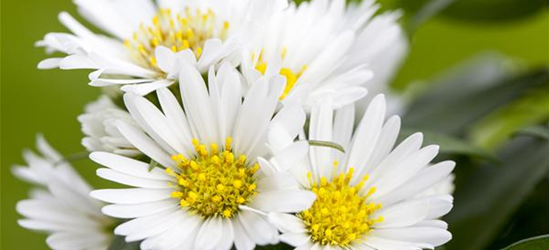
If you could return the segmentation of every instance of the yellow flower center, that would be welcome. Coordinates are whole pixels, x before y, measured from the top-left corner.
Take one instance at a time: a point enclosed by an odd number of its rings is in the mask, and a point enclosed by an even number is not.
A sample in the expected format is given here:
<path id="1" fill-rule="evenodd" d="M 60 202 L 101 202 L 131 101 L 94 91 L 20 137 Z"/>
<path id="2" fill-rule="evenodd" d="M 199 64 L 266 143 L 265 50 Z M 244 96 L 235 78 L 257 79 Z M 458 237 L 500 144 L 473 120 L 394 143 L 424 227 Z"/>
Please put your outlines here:
<path id="1" fill-rule="evenodd" d="M 286 83 L 285 88 L 283 94 L 278 98 L 281 100 L 285 99 L 286 97 L 294 87 L 296 83 L 299 78 L 307 68 L 307 65 L 305 65 L 298 71 L 294 71 L 291 69 L 286 67 L 282 67 L 278 73 L 286 78 Z M 256 64 L 255 69 L 259 71 L 260 73 L 264 75 L 266 71 L 267 67 L 267 63 L 262 60 L 262 53 L 261 52 L 257 63 Z M 285 48 L 282 53 L 282 59 L 284 59 L 286 52 Z M 252 59 L 253 61 L 254 57 L 252 54 Z"/>
<path id="2" fill-rule="evenodd" d="M 177 170 L 166 168 L 167 173 L 175 178 L 176 182 L 171 184 L 176 190 L 172 192 L 171 197 L 179 200 L 181 207 L 189 208 L 192 213 L 199 213 L 202 217 L 221 216 L 229 219 L 239 212 L 239 205 L 247 204 L 256 195 L 256 180 L 254 175 L 259 168 L 257 163 L 250 166 L 245 155 L 235 156 L 231 149 L 231 143 L 232 139 L 229 137 L 226 142 L 224 150 L 220 151 L 217 144 L 211 144 L 208 150 L 206 145 L 201 144 L 195 139 L 192 140 L 197 154 L 193 159 L 189 159 L 180 154 L 171 156 L 177 164 Z"/>
<path id="3" fill-rule="evenodd" d="M 354 186 L 350 186 L 350 181 L 353 175 L 352 167 L 346 175 L 342 173 L 331 181 L 329 181 L 323 176 L 319 183 L 312 181 L 311 174 L 308 174 L 311 190 L 318 196 L 312 207 L 302 212 L 297 215 L 305 224 L 311 236 L 312 241 L 324 245 L 328 245 L 347 246 L 353 242 L 359 240 L 370 231 L 373 224 L 383 221 L 383 217 L 371 218 L 372 213 L 381 208 L 381 204 L 366 201 L 375 191 L 373 186 L 365 195 L 360 192 L 368 177 L 366 175 L 360 183 Z"/>
<path id="4" fill-rule="evenodd" d="M 205 41 L 210 38 L 218 38 L 224 41 L 228 34 L 229 26 L 229 22 L 219 20 L 212 10 L 204 11 L 199 9 L 191 10 L 188 6 L 183 13 L 174 13 L 169 9 L 160 9 L 158 13 L 154 16 L 150 25 L 141 24 L 138 30 L 133 33 L 133 37 L 125 40 L 124 43 L 129 49 L 132 55 L 138 63 L 146 67 L 159 71 L 154 51 L 157 46 L 164 46 L 176 52 L 191 48 L 197 58 L 201 57 Z"/>

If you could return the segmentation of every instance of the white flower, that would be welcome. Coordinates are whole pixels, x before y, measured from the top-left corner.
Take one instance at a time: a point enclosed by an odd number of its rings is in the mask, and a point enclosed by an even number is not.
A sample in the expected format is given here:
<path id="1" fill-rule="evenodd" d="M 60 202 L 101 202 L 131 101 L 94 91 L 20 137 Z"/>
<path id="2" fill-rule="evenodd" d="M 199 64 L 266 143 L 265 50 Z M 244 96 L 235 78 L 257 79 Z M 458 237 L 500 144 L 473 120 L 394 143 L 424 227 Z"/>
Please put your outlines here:
<path id="1" fill-rule="evenodd" d="M 362 1 L 359 5 L 351 4 L 346 7 L 345 0 L 314 0 L 301 3 L 298 7 L 294 2 L 282 12 L 277 12 L 261 30 L 254 30 L 250 49 L 244 51 L 242 60 L 243 72 L 246 76 L 282 74 L 287 78 L 286 88 L 280 99 L 287 101 L 298 99 L 308 108 L 328 96 L 332 94 L 336 108 L 349 104 L 366 95 L 365 86 L 371 92 L 385 91 L 388 79 L 406 50 L 406 41 L 400 27 L 396 22 L 398 15 L 394 13 L 387 13 L 373 17 L 378 8 L 371 0 Z"/>
<path id="2" fill-rule="evenodd" d="M 90 197 L 91 188 L 74 170 L 71 165 L 63 161 L 61 157 L 42 137 L 38 137 L 37 146 L 42 156 L 29 151 L 24 153 L 28 166 L 15 166 L 12 170 L 13 174 L 21 179 L 37 186 L 30 193 L 31 198 L 17 203 L 17 211 L 25 217 L 17 222 L 24 228 L 46 232 L 50 234 L 47 239 L 47 243 L 53 250 L 106 250 L 113 236 L 106 231 L 113 223 L 112 219 L 102 214 L 100 209 L 102 204 Z"/>
<path id="3" fill-rule="evenodd" d="M 133 157 L 142 153 L 126 140 L 118 130 L 115 123 L 119 120 L 123 120 L 131 124 L 135 124 L 134 120 L 128 112 L 119 107 L 107 96 L 101 96 L 98 100 L 87 105 L 85 109 L 85 113 L 79 116 L 78 120 L 81 124 L 82 130 L 86 137 L 82 139 L 82 145 L 89 151 L 99 151 L 112 152 L 118 154 Z"/>
<path id="4" fill-rule="evenodd" d="M 393 149 L 400 129 L 400 118 L 394 115 L 385 122 L 385 101 L 383 95 L 377 95 L 369 106 L 359 126 L 353 133 L 354 115 L 353 105 L 346 107 L 333 114 L 329 98 L 322 105 L 313 107 L 309 131 L 309 140 L 333 141 L 343 146 L 347 153 L 324 147 L 311 147 L 308 160 L 291 171 L 304 188 L 315 192 L 318 197 L 312 207 L 299 213 L 295 216 L 273 213 L 269 214 L 270 220 L 277 224 L 283 233 L 280 240 L 302 249 L 432 249 L 449 241 L 451 237 L 445 222 L 438 219 L 450 211 L 453 203 L 453 197 L 447 193 L 416 196 L 447 178 L 455 166 L 454 162 L 446 161 L 431 165 L 430 163 L 438 153 L 438 146 L 431 145 L 421 148 L 422 134 L 418 133 L 409 137 Z"/>
<path id="5" fill-rule="evenodd" d="M 109 216 L 131 220 L 115 228 L 115 234 L 126 236 L 127 241 L 143 240 L 141 249 L 230 249 L 234 243 L 238 250 L 253 249 L 255 245 L 274 244 L 278 242 L 278 231 L 265 217 L 268 212 L 297 212 L 309 207 L 316 197 L 312 192 L 300 189 L 297 182 L 283 169 L 296 163 L 307 154 L 307 144 L 303 142 L 292 143 L 282 150 L 273 155 L 266 144 L 270 128 L 285 128 L 278 135 L 282 137 L 296 137 L 306 116 L 299 104 L 290 104 L 282 109 L 273 117 L 284 83 L 282 77 L 274 77 L 270 81 L 260 77 L 243 98 L 240 74 L 231 66 L 223 63 L 216 75 L 211 67 L 207 86 L 198 71 L 191 66 L 183 64 L 180 76 L 180 87 L 184 110 L 171 91 L 165 88 L 157 90 L 160 109 L 143 97 L 128 93 L 124 97 L 126 106 L 139 125 L 138 127 L 121 121 L 118 125 L 120 132 L 137 148 L 165 169 L 153 168 L 147 163 L 109 153 L 91 153 L 91 159 L 106 167 L 96 171 L 100 177 L 136 188 L 99 190 L 91 193 L 93 197 L 113 204 L 103 208 L 103 212 Z"/>
<path id="6" fill-rule="evenodd" d="M 85 19 L 113 37 L 108 37 L 93 33 L 64 11 L 59 16 L 60 21 L 72 33 L 49 33 L 36 45 L 46 47 L 48 52 L 61 52 L 68 55 L 64 57 L 57 57 L 44 60 L 39 64 L 39 68 L 83 69 L 96 69 L 90 76 L 90 84 L 94 86 L 124 85 L 122 90 L 144 95 L 156 89 L 170 85 L 177 79 L 177 60 L 183 60 L 194 65 L 203 72 L 213 65 L 225 60 L 233 61 L 232 55 L 239 49 L 250 25 L 249 20 L 259 20 L 274 8 L 280 8 L 280 1 L 242 0 L 105 0 L 74 0 L 79 12 Z"/>

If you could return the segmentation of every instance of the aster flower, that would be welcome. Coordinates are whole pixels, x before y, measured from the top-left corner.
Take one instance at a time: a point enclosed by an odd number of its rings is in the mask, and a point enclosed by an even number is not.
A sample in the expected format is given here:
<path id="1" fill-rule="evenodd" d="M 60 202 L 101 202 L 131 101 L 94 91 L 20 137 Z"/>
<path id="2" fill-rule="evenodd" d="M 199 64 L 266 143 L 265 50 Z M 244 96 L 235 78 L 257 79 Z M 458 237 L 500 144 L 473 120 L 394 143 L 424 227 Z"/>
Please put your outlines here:
<path id="1" fill-rule="evenodd" d="M 17 203 L 17 211 L 26 218 L 18 220 L 19 225 L 28 229 L 47 232 L 49 235 L 46 242 L 53 250 L 106 250 L 113 236 L 107 229 L 113 225 L 112 219 L 102 214 L 100 209 L 102 204 L 90 197 L 91 188 L 74 170 L 70 164 L 63 162 L 62 158 L 40 135 L 37 140 L 37 147 L 42 156 L 27 150 L 24 154 L 28 166 L 16 166 L 12 168 L 13 175 L 36 186 L 30 193 L 31 198 Z"/>
<path id="2" fill-rule="evenodd" d="M 265 27 L 260 30 L 254 30 L 250 48 L 243 52 L 242 66 L 245 76 L 282 74 L 287 80 L 285 90 L 280 99 L 284 101 L 299 100 L 308 108 L 317 102 L 322 101 L 328 94 L 333 96 L 335 108 L 341 107 L 357 100 L 366 95 L 365 86 L 371 94 L 386 91 L 387 80 L 404 54 L 407 44 L 400 26 L 396 22 L 399 13 L 386 13 L 372 17 L 379 7 L 370 0 L 366 0 L 359 4 L 351 4 L 346 7 L 345 0 L 313 0 L 299 4 L 291 3 L 288 8 L 271 16 Z"/>
<path id="3" fill-rule="evenodd" d="M 171 91 L 165 88 L 157 90 L 160 109 L 143 97 L 129 93 L 124 96 L 125 104 L 139 126 L 135 126 L 122 121 L 118 123 L 119 130 L 132 144 L 155 162 L 152 169 L 150 164 L 110 153 L 98 152 L 91 154 L 90 158 L 105 167 L 98 170 L 97 174 L 102 178 L 134 187 L 126 189 L 106 189 L 92 192 L 93 197 L 112 204 L 103 208 L 104 213 L 113 217 L 130 219 L 115 229 L 116 234 L 126 236 L 127 241 L 142 240 L 141 249 L 230 249 L 234 244 L 237 250 L 252 249 L 257 245 L 274 244 L 278 242 L 278 231 L 264 216 L 269 212 L 291 213 L 300 211 L 309 207 L 316 197 L 312 192 L 300 189 L 297 182 L 283 169 L 296 163 L 306 155 L 308 145 L 304 142 L 292 143 L 275 154 L 271 152 L 267 143 L 268 133 L 272 127 L 287 128 L 277 134 L 282 137 L 295 137 L 306 117 L 299 104 L 291 104 L 283 108 L 273 117 L 284 83 L 282 77 L 275 77 L 269 80 L 261 76 L 243 98 L 240 74 L 230 65 L 224 63 L 216 73 L 212 67 L 209 71 L 207 87 L 199 71 L 189 65 L 183 64 L 180 76 L 180 87 L 184 110 Z"/>
<path id="4" fill-rule="evenodd" d="M 99 99 L 87 105 L 84 114 L 78 116 L 78 120 L 81 124 L 83 133 L 86 135 L 82 140 L 82 145 L 89 151 L 99 151 L 112 152 L 118 154 L 132 157 L 141 154 L 135 147 L 122 136 L 115 124 L 117 120 L 123 120 L 130 124 L 135 124 L 134 120 L 127 111 L 119 107 L 107 96 L 101 96 Z"/>
<path id="5" fill-rule="evenodd" d="M 240 46 L 249 26 L 249 20 L 259 21 L 273 8 L 279 8 L 281 1 L 231 0 L 193 0 L 189 1 L 179 0 L 74 0 L 79 12 L 85 19 L 110 35 L 106 36 L 94 33 L 86 28 L 65 11 L 59 15 L 59 20 L 72 33 L 49 33 L 36 45 L 45 47 L 48 52 L 61 52 L 68 56 L 45 59 L 39 64 L 39 68 L 84 69 L 96 69 L 90 76 L 92 86 L 124 85 L 122 90 L 144 95 L 156 89 L 170 85 L 177 80 L 177 60 L 183 60 L 196 66 L 201 72 L 205 72 L 210 66 L 226 60 L 233 61 L 231 57 Z"/>
<path id="6" fill-rule="evenodd" d="M 442 182 L 449 176 L 455 165 L 451 160 L 430 165 L 438 152 L 438 146 L 431 145 L 421 148 L 422 136 L 419 132 L 409 137 L 393 149 L 399 132 L 400 120 L 398 116 L 393 116 L 384 123 L 386 106 L 383 94 L 373 99 L 358 127 L 353 132 L 354 116 L 353 106 L 349 106 L 337 111 L 334 116 L 329 98 L 320 106 L 315 106 L 312 111 L 309 132 L 309 140 L 333 141 L 345 147 L 346 153 L 318 146 L 311 148 L 308 160 L 291 170 L 304 189 L 313 191 L 318 196 L 312 207 L 294 215 L 271 213 L 269 216 L 272 222 L 278 225 L 283 234 L 280 240 L 301 249 L 431 249 L 449 241 L 451 236 L 444 221 L 437 219 L 451 211 L 453 199 L 448 193 L 426 192 L 438 183 Z"/>

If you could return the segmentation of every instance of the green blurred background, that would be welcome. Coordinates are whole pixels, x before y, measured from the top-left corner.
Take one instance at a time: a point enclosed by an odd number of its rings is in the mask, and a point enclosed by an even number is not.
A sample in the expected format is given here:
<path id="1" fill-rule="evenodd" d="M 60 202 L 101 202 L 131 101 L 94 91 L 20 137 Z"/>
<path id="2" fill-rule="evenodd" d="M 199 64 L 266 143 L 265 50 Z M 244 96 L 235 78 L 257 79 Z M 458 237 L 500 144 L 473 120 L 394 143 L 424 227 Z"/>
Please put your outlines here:
<path id="1" fill-rule="evenodd" d="M 10 167 L 14 164 L 24 164 L 21 155 L 23 148 L 33 148 L 36 133 L 43 133 L 52 145 L 65 155 L 81 152 L 85 149 L 79 144 L 82 136 L 76 117 L 81 113 L 85 104 L 99 96 L 99 90 L 87 85 L 87 71 L 38 70 L 35 65 L 47 56 L 42 50 L 34 47 L 34 43 L 49 31 L 65 31 L 57 20 L 57 14 L 64 10 L 76 15 L 75 8 L 70 0 L 41 0 L 11 1 L 3 0 L 1 9 L 1 183 L 1 248 L 6 250 L 19 249 L 47 249 L 43 235 L 23 229 L 17 225 L 16 220 L 21 217 L 15 211 L 16 202 L 27 197 L 29 186 L 15 179 L 10 172 Z M 504 18 L 484 17 L 482 13 L 472 16 L 461 17 L 451 11 L 431 18 L 415 28 L 411 34 L 411 52 L 392 84 L 402 90 L 411 82 L 428 81 L 437 77 L 440 73 L 473 56 L 486 51 L 497 52 L 516 60 L 515 63 L 525 68 L 533 68 L 549 65 L 549 13 L 546 8 L 531 10 L 524 10 L 525 14 Z M 94 166 L 85 159 L 72 164 L 95 186 L 105 185 L 94 176 Z M 404 6 L 410 7 L 400 1 L 381 1 L 389 8 Z M 413 20 L 411 13 L 417 9 L 411 8 L 405 20 Z"/>

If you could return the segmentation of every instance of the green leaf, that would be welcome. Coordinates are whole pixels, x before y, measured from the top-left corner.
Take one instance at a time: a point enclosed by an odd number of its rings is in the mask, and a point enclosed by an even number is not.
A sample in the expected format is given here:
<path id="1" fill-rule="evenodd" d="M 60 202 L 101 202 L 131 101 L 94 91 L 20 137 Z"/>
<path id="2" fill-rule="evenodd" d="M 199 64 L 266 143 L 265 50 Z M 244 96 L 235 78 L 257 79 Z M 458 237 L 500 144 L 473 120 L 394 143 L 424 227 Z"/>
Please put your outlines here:
<path id="1" fill-rule="evenodd" d="M 541 123 L 549 120 L 549 83 L 541 89 L 534 89 L 517 100 L 496 110 L 482 119 L 472 126 L 469 136 L 475 144 L 485 148 L 494 148 L 510 138 L 514 134 L 522 128 Z"/>
<path id="2" fill-rule="evenodd" d="M 549 127 L 547 126 L 543 126 L 539 125 L 541 126 L 532 126 L 524 128 L 520 130 L 516 133 L 516 136 L 531 136 L 547 140 L 549 140 Z"/>
<path id="3" fill-rule="evenodd" d="M 151 159 L 150 162 L 149 168 L 149 172 L 150 172 L 155 168 L 160 167 L 158 168 L 162 168 L 162 166 L 157 162 Z"/>
<path id="4" fill-rule="evenodd" d="M 405 12 L 409 12 L 413 13 L 408 22 L 407 27 L 407 31 L 411 32 L 415 31 L 421 25 L 431 18 L 435 16 L 453 4 L 457 0 L 416 0 L 412 1 L 406 0 L 401 0 L 400 4 L 405 10 Z"/>
<path id="5" fill-rule="evenodd" d="M 344 148 L 340 145 L 336 143 L 328 141 L 310 140 L 307 141 L 310 146 L 315 146 L 332 148 L 337 150 L 343 153 L 345 153 L 345 152 Z"/>
<path id="6" fill-rule="evenodd" d="M 530 16 L 538 13 L 547 7 L 547 1 L 543 0 L 416 0 L 412 1 L 406 0 L 399 0 L 398 5 L 406 11 L 404 12 L 412 13 L 408 26 L 409 30 L 413 31 L 423 23 L 429 19 L 437 15 L 443 17 L 457 19 L 470 22 L 479 22 L 477 21 L 487 22 L 510 21 Z"/>
<path id="7" fill-rule="evenodd" d="M 128 243 L 126 242 L 124 237 L 120 236 L 116 236 L 110 245 L 108 249 L 109 250 L 140 250 L 140 242 L 134 242 Z"/>
<path id="8" fill-rule="evenodd" d="M 543 8 L 548 6 L 546 0 L 459 0 L 454 4 L 443 12 L 444 17 L 449 17 L 466 21 L 480 21 L 489 22 L 510 21 L 527 17 L 545 10 Z"/>
<path id="9" fill-rule="evenodd" d="M 404 126 L 454 135 L 464 135 L 477 122 L 498 109 L 523 97 L 534 89 L 549 85 L 549 69 L 543 68 L 516 76 L 510 75 L 509 70 L 501 64 L 502 59 L 494 56 L 479 60 L 475 60 L 457 68 L 427 86 L 427 91 L 419 98 L 413 101 L 403 119 Z"/>
<path id="10" fill-rule="evenodd" d="M 493 152 L 487 150 L 471 144 L 461 139 L 446 135 L 434 132 L 426 131 L 422 131 L 424 138 L 424 144 L 435 144 L 440 146 L 440 153 L 445 154 L 457 155 L 461 155 L 468 156 L 476 158 L 480 158 L 492 161 L 498 161 Z M 416 132 L 417 130 L 406 128 L 402 128 L 398 139 L 402 140 Z"/>
<path id="11" fill-rule="evenodd" d="M 543 236 L 534 237 L 517 242 L 508 247 L 502 250 L 545 250 L 549 249 L 549 235 L 541 235 Z"/>
<path id="12" fill-rule="evenodd" d="M 255 250 L 291 250 L 295 248 L 291 246 L 284 243 L 280 243 L 276 245 L 256 246 Z"/>
<path id="13" fill-rule="evenodd" d="M 461 172 L 456 181 L 457 188 L 454 195 L 456 203 L 451 213 L 445 218 L 450 226 L 450 230 L 453 234 L 453 239 L 446 247 L 451 250 L 483 250 L 497 237 L 503 233 L 503 227 L 508 224 L 511 217 L 528 196 L 535 189 L 536 185 L 546 178 L 549 167 L 549 141 L 535 140 L 530 137 L 516 138 L 505 146 L 498 154 L 501 164 L 489 163 L 485 164 L 481 167 L 469 167 L 462 160 L 460 169 L 468 169 L 470 172 Z"/>

